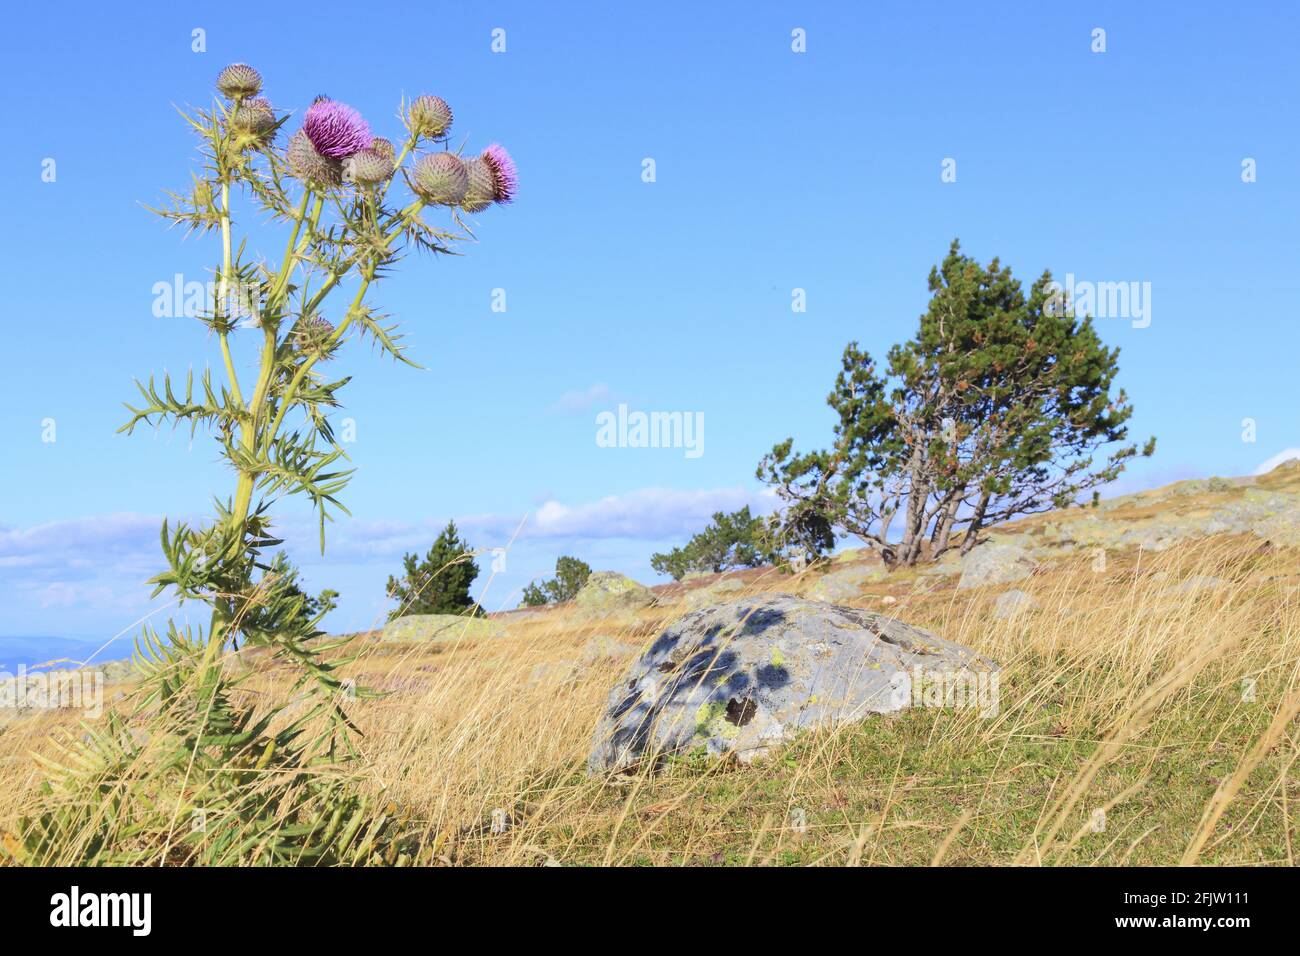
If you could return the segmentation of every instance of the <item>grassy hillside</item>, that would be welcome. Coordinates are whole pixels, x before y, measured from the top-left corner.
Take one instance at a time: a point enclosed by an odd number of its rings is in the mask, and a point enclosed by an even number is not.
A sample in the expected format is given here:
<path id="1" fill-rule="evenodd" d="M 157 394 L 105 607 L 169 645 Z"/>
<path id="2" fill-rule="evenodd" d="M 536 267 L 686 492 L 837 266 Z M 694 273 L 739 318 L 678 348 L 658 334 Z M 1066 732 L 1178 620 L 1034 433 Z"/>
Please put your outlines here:
<path id="1" fill-rule="evenodd" d="M 387 696 L 349 704 L 364 735 L 365 788 L 418 836 L 418 862 L 473 864 L 1208 864 L 1293 865 L 1300 791 L 1294 764 L 1300 751 L 1294 718 L 1300 708 L 1300 552 L 1285 532 L 1300 519 L 1300 467 L 1286 467 L 1256 481 L 1186 483 L 1108 503 L 1103 509 L 1033 517 L 997 530 L 1003 539 L 1035 540 L 1040 568 L 1016 584 L 959 590 L 956 567 L 916 569 L 863 585 L 846 604 L 889 613 L 977 650 L 1003 665 L 998 714 L 923 708 L 805 735 L 771 757 L 750 765 L 680 758 L 654 773 L 591 780 L 583 768 L 594 724 L 608 692 L 628 663 L 627 646 L 642 646 L 683 610 L 688 591 L 717 584 L 709 578 L 657 589 L 659 606 L 602 622 L 565 607 L 506 616 L 506 635 L 399 645 L 357 635 L 348 674 Z M 48 713 L 0 725 L 0 829 L 12 831 L 42 777 L 32 753 L 49 753 L 54 728 L 76 725 L 66 714 Z M 1275 523 L 1280 541 L 1232 529 L 1208 536 L 1201 525 L 1253 496 L 1292 503 Z M 814 568 L 794 577 L 763 569 L 737 575 L 744 592 L 808 592 L 824 573 Z M 250 653 L 229 661 L 229 667 L 256 670 L 244 693 L 271 700 L 284 676 Z M 1127 546 L 1124 531 L 1150 522 L 1191 531 L 1160 550 Z M 1014 587 L 1038 602 L 1010 616 L 998 616 L 996 598 Z"/>

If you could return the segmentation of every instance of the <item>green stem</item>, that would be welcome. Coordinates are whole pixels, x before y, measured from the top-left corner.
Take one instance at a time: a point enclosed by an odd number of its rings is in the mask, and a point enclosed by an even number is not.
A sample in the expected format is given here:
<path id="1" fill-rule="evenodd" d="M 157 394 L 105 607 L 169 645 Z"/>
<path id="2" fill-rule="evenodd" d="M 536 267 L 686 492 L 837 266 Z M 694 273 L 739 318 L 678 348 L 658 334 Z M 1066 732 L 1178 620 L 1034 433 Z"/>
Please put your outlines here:
<path id="1" fill-rule="evenodd" d="M 278 322 L 272 320 L 287 288 L 292 266 L 314 234 L 323 204 L 323 197 L 317 195 L 307 222 L 307 234 L 295 245 L 307 200 L 305 193 L 286 253 L 286 258 L 268 296 L 268 313 L 263 322 L 264 341 L 257 384 L 241 426 L 241 447 L 256 459 L 260 459 L 273 444 L 289 407 L 293 404 L 298 390 L 321 354 L 312 355 L 303 361 L 283 393 L 274 418 L 260 435 L 257 428 L 267 403 L 274 375 L 278 340 Z M 242 528 L 249 514 L 257 471 L 240 471 L 231 516 L 231 530 L 238 534 L 231 546 L 232 558 L 242 547 Z M 344 319 L 323 346 L 321 352 L 326 352 L 340 341 L 353 321 L 375 272 L 373 259 Z M 216 609 L 213 615 L 208 645 L 205 649 L 205 661 L 212 662 L 225 642 L 231 622 L 225 610 Z M 301 311 L 301 315 L 310 317 L 326 295 L 355 263 L 349 263 L 343 268 L 332 271 L 326 282 Z M 382 246 L 386 249 L 402 231 L 403 225 L 424 206 L 423 201 L 416 201 L 401 211 L 397 228 L 385 236 Z"/>
<path id="2" fill-rule="evenodd" d="M 258 381 L 246 414 L 241 423 L 241 447 L 252 455 L 257 446 L 257 429 L 269 389 L 274 370 L 278 323 L 275 319 L 293 271 L 293 266 L 311 238 L 323 205 L 323 197 L 317 195 L 308 220 L 308 233 L 299 242 L 299 236 L 306 214 L 307 205 L 312 194 L 311 190 L 305 190 L 295 215 L 295 224 L 286 247 L 285 258 L 268 294 L 266 309 L 267 313 L 263 319 L 264 342 L 260 360 Z M 254 473 L 240 471 L 230 523 L 232 530 L 238 531 L 247 519 L 256 477 Z M 232 553 L 238 545 L 232 543 Z"/>
<path id="3" fill-rule="evenodd" d="M 221 185 L 221 224 L 223 255 L 219 296 L 217 304 L 218 309 L 225 310 L 228 304 L 229 286 L 229 274 L 232 263 L 229 179 L 223 177 Z M 218 333 L 219 343 L 230 384 L 232 397 L 236 405 L 243 407 L 243 400 L 229 345 L 227 329 L 223 328 Z M 224 314 L 228 318 L 228 309 Z"/>
<path id="4" fill-rule="evenodd" d="M 379 195 L 381 201 L 386 195 L 387 190 L 393 181 L 397 176 L 397 172 L 401 170 L 404 160 L 414 148 L 418 140 L 417 135 L 411 134 L 405 142 L 401 151 L 398 155 L 394 164 L 394 174 L 385 184 Z"/>
<path id="5" fill-rule="evenodd" d="M 265 443 L 273 442 L 285 416 L 293 401 L 302 382 L 320 357 L 319 353 L 307 358 L 299 367 L 286 389 L 275 417 L 264 435 Z M 344 319 L 322 346 L 321 351 L 326 351 L 338 342 L 351 324 L 355 313 L 359 307 L 373 277 L 371 274 L 364 279 Z"/>
<path id="6" fill-rule="evenodd" d="M 313 194 L 311 190 L 306 189 L 295 213 L 294 226 L 287 243 L 281 267 L 268 293 L 267 302 L 268 311 L 282 302 L 293 272 L 293 267 L 312 237 L 323 206 L 323 197 L 318 195 L 312 207 L 310 217 L 306 216 L 307 205 Z M 308 224 L 308 231 L 299 244 L 299 235 L 305 218 Z"/>
<path id="7" fill-rule="evenodd" d="M 275 417 L 262 437 L 264 447 L 273 442 L 288 410 L 291 406 L 301 384 L 323 353 L 327 352 L 341 340 L 357 314 L 369 285 L 374 277 L 374 266 L 372 262 L 343 320 L 326 341 L 319 352 L 305 359 L 284 391 Z M 315 308 L 346 270 L 334 272 L 303 311 L 303 315 L 310 315 Z M 402 221 L 406 220 L 411 214 L 419 212 L 425 203 L 421 200 L 412 204 L 402 211 Z M 383 245 L 386 249 L 402 230 L 398 228 L 386 235 Z"/>

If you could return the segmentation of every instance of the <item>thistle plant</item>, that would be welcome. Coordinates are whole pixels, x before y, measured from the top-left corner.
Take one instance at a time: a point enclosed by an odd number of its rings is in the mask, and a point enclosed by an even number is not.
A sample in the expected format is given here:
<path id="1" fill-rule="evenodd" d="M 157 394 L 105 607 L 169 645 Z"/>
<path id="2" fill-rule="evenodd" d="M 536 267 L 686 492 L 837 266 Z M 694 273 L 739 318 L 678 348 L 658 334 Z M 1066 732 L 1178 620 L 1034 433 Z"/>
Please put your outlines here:
<path id="1" fill-rule="evenodd" d="M 445 254 L 471 235 L 461 215 L 512 201 L 518 185 L 514 164 L 500 145 L 469 158 L 445 148 L 452 110 L 438 97 L 422 96 L 401 108 L 401 148 L 375 133 L 356 109 L 322 96 L 310 105 L 292 134 L 285 129 L 292 118 L 264 98 L 260 73 L 237 63 L 221 71 L 211 107 L 182 114 L 198 138 L 203 172 L 156 213 L 169 222 L 220 239 L 214 299 L 201 317 L 220 356 L 220 371 L 137 383 L 141 397 L 121 431 L 166 424 L 211 433 L 234 476 L 234 489 L 205 524 L 163 522 L 161 537 L 167 567 L 151 580 L 155 592 L 209 607 L 207 628 L 168 625 L 165 637 L 148 627 L 137 643 L 136 666 L 141 678 L 130 707 L 64 744 L 65 759 L 52 766 L 41 812 L 24 821 L 20 857 L 32 863 L 351 863 L 408 860 L 401 816 L 352 791 L 347 768 L 358 757 L 349 702 L 369 695 L 338 676 L 343 663 L 319 627 L 332 602 L 308 600 L 282 556 L 265 557 L 280 541 L 272 524 L 272 506 L 287 495 L 306 496 L 318 519 L 321 550 L 351 473 L 328 418 L 349 379 L 328 376 L 329 361 L 352 340 L 368 339 L 397 361 L 409 364 L 395 326 L 370 303 L 375 286 L 408 249 Z M 259 659 L 292 669 L 291 699 L 268 704 L 243 691 L 252 671 L 241 671 L 229 652 L 240 647 L 261 648 Z M 252 258 L 237 232 L 236 199 L 288 232 L 279 263 Z M 235 339 L 258 339 L 256 375 L 241 374 Z M 357 284 L 351 298 L 331 301 L 345 279 Z M 399 175 L 411 194 L 397 201 Z"/>

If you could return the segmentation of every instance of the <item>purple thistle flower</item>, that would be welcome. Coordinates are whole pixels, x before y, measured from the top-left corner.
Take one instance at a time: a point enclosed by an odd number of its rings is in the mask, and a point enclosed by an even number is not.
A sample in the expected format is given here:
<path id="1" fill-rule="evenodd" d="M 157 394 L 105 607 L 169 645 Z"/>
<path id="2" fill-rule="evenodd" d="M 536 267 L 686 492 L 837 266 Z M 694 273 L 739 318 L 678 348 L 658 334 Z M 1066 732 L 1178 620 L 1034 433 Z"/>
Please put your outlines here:
<path id="1" fill-rule="evenodd" d="M 358 112 L 345 104 L 327 99 L 319 99 L 307 110 L 303 129 L 316 151 L 322 156 L 333 159 L 342 159 L 371 145 L 372 135 L 368 125 Z"/>
<path id="2" fill-rule="evenodd" d="M 481 157 L 491 170 L 494 183 L 494 200 L 499 203 L 511 203 L 518 191 L 518 181 L 517 168 L 505 148 L 496 143 L 484 150 Z"/>

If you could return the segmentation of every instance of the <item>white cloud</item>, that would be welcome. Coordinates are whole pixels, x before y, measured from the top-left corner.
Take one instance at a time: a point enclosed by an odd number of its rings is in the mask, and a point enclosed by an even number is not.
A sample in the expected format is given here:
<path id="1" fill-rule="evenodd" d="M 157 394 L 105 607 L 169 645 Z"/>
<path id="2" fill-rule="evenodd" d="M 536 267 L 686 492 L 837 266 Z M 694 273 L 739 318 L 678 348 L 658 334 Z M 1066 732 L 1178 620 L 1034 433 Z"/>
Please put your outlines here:
<path id="1" fill-rule="evenodd" d="M 456 516 L 455 521 L 463 536 L 476 548 L 503 546 L 512 539 L 591 541 L 615 539 L 652 542 L 688 536 L 702 529 L 716 511 L 733 511 L 748 504 L 755 513 L 767 513 L 774 509 L 775 497 L 770 491 L 736 487 L 700 490 L 648 488 L 572 505 L 550 497 L 528 512 L 486 513 Z M 331 527 L 324 563 L 332 561 L 363 562 L 378 559 L 388 559 L 412 551 L 425 551 L 445 525 L 449 517 L 441 514 L 407 522 L 345 519 Z M 301 560 L 315 562 L 317 528 L 310 521 L 289 519 L 276 525 L 290 552 Z"/>
<path id="2" fill-rule="evenodd" d="M 10 598 L 0 633 L 17 634 L 56 633 L 100 636 L 113 633 L 167 598 L 151 601 L 145 581 L 163 566 L 158 538 L 161 516 L 111 514 L 58 521 L 26 528 L 0 527 L 0 591 Z M 648 573 L 648 554 L 657 547 L 683 542 L 704 527 L 715 511 L 733 511 L 748 504 L 758 514 L 770 512 L 775 502 L 771 490 L 737 487 L 698 490 L 646 488 L 584 502 L 565 502 L 551 496 L 531 510 L 521 531 L 522 512 L 458 516 L 455 521 L 475 549 L 504 547 L 518 534 L 507 577 L 494 586 L 501 596 L 536 576 L 549 573 L 557 553 L 582 554 L 599 563 L 631 573 Z M 447 522 L 447 515 L 425 515 L 407 521 L 342 518 L 330 527 L 325 555 L 319 555 L 317 524 L 309 515 L 295 512 L 274 525 L 292 558 L 323 586 L 347 581 L 352 616 L 368 620 L 374 614 L 366 595 L 382 593 L 382 582 L 404 552 L 424 553 Z"/>
<path id="3" fill-rule="evenodd" d="M 522 534 L 528 537 L 627 538 L 647 541 L 693 533 L 701 529 L 716 511 L 734 511 L 746 505 L 765 511 L 762 493 L 739 487 L 735 488 L 689 491 L 649 488 L 573 506 L 551 499 L 545 502 L 532 514 Z"/>
<path id="4" fill-rule="evenodd" d="M 141 566 L 147 559 L 160 560 L 159 537 L 160 517 L 129 513 L 120 513 L 56 521 L 21 529 L 10 527 L 0 528 L 0 569 L 25 572 L 35 578 L 53 574 L 65 579 L 69 570 L 76 571 L 75 577 L 91 577 L 110 565 L 119 569 Z"/>
<path id="5" fill-rule="evenodd" d="M 581 414 L 591 409 L 595 404 L 608 402 L 612 397 L 612 393 L 608 385 L 597 383 L 584 390 L 573 390 L 565 392 L 558 400 L 547 409 L 551 414 L 573 415 Z"/>
<path id="6" fill-rule="evenodd" d="M 1279 465 L 1286 461 L 1293 460 L 1300 460 L 1300 448 L 1293 447 L 1284 450 L 1264 461 L 1254 470 L 1253 475 L 1258 476 L 1265 474 L 1271 471 Z"/>

